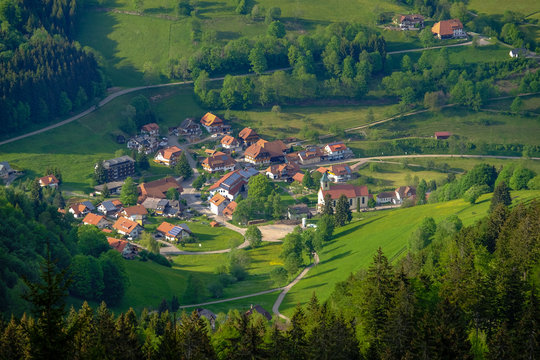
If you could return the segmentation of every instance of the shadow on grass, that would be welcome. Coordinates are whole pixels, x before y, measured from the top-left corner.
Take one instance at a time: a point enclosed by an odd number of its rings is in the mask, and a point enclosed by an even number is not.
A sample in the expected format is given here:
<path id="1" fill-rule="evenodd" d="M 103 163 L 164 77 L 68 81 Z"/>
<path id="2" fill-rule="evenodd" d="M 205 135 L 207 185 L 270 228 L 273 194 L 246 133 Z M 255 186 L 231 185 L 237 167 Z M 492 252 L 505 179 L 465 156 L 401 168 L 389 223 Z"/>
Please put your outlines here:
<path id="1" fill-rule="evenodd" d="M 338 269 L 334 267 L 334 268 L 329 269 L 322 272 L 312 274 L 305 277 L 304 278 L 304 279 L 308 279 L 317 277 L 334 271 Z"/>
<path id="2" fill-rule="evenodd" d="M 352 252 L 349 250 L 342 253 L 335 255 L 334 256 L 330 258 L 320 262 L 319 264 L 325 264 L 351 255 Z"/>
<path id="3" fill-rule="evenodd" d="M 321 283 L 309 286 L 305 288 L 304 289 L 304 290 L 318 288 L 324 286 L 328 284 L 327 282 L 323 282 L 325 283 Z"/>

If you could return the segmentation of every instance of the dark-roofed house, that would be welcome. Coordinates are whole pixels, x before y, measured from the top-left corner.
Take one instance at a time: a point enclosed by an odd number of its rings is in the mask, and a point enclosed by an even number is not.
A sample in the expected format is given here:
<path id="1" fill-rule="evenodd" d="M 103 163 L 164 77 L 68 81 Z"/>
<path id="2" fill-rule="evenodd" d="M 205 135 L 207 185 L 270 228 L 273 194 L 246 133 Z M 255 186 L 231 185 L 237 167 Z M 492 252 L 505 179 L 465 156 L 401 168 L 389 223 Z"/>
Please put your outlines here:
<path id="1" fill-rule="evenodd" d="M 90 211 L 95 211 L 96 209 L 92 202 L 88 200 L 84 201 L 82 201 L 81 204 L 85 205 L 89 210 Z"/>
<path id="2" fill-rule="evenodd" d="M 245 145 L 245 146 L 249 146 L 257 142 L 260 138 L 258 134 L 253 129 L 246 127 L 240 131 L 238 137 L 242 140 Z"/>
<path id="3" fill-rule="evenodd" d="M 299 204 L 293 205 L 288 207 L 288 218 L 291 220 L 300 220 L 303 218 L 311 218 L 312 215 L 307 205 L 302 203 L 303 204 Z"/>
<path id="4" fill-rule="evenodd" d="M 236 161 L 226 154 L 222 152 L 216 152 L 214 155 L 204 159 L 202 163 L 202 167 L 207 171 L 211 173 L 221 171 L 229 171 L 234 170 L 236 165 Z"/>
<path id="5" fill-rule="evenodd" d="M 180 125 L 178 128 L 178 132 L 183 135 L 186 136 L 198 137 L 202 135 L 202 131 L 199 124 L 197 124 L 193 118 L 186 118 Z"/>
<path id="6" fill-rule="evenodd" d="M 0 162 L 0 178 L 7 178 L 10 174 L 14 172 L 14 171 L 11 167 L 8 162 Z"/>
<path id="7" fill-rule="evenodd" d="M 431 29 L 432 33 L 436 35 L 439 39 L 458 38 L 462 38 L 467 36 L 463 29 L 463 25 L 459 19 L 451 19 L 449 20 L 445 20 L 435 23 Z"/>
<path id="8" fill-rule="evenodd" d="M 215 330 L 215 323 L 217 316 L 211 311 L 207 309 L 199 308 L 196 309 L 198 317 L 205 317 L 210 323 L 212 330 Z"/>
<path id="9" fill-rule="evenodd" d="M 183 189 L 179 182 L 177 182 L 175 178 L 171 177 L 161 179 L 141 184 L 138 187 L 139 194 L 138 203 L 142 203 L 148 197 L 164 199 L 168 196 L 166 196 L 167 191 L 171 188 L 175 188 L 178 192 L 178 193 L 182 193 Z"/>
<path id="10" fill-rule="evenodd" d="M 135 161 L 129 156 L 125 155 L 120 157 L 103 161 L 103 167 L 106 174 L 107 182 L 122 180 L 130 176 L 134 175 L 135 171 Z"/>
<path id="11" fill-rule="evenodd" d="M 244 314 L 249 315 L 247 316 L 251 315 L 255 312 L 257 312 L 262 315 L 269 321 L 272 319 L 272 315 L 261 306 L 259 305 L 251 305 L 250 309 Z"/>
<path id="12" fill-rule="evenodd" d="M 163 234 L 167 240 L 173 242 L 177 242 L 182 239 L 191 236 L 192 232 L 186 224 L 174 225 L 167 222 L 164 222 L 158 226 L 157 231 Z"/>
<path id="13" fill-rule="evenodd" d="M 300 168 L 296 162 L 291 162 L 289 163 L 272 165 L 267 168 L 265 172 L 266 176 L 274 180 L 281 179 L 290 179 L 295 174 L 300 171 Z"/>
<path id="14" fill-rule="evenodd" d="M 405 200 L 415 196 L 416 195 L 416 191 L 415 187 L 409 186 L 401 186 L 395 190 L 395 196 L 392 201 L 396 204 L 400 204 L 401 203 Z"/>
<path id="15" fill-rule="evenodd" d="M 305 150 L 298 152 L 298 158 L 299 162 L 303 165 L 307 165 L 316 163 L 320 162 L 323 155 L 324 155 L 322 151 L 319 147 L 315 146 L 311 147 L 310 147 Z"/>
<path id="16" fill-rule="evenodd" d="M 392 203 L 394 198 L 395 198 L 395 193 L 393 192 L 382 192 L 378 194 L 377 193 L 376 201 L 377 205 Z"/>
<path id="17" fill-rule="evenodd" d="M 252 168 L 248 168 L 244 169 L 241 169 L 230 172 L 221 177 L 217 182 L 210 186 L 209 191 L 211 196 L 218 193 L 230 200 L 234 200 L 241 192 L 245 191 L 247 185 L 250 177 L 258 174 L 258 171 Z"/>
<path id="18" fill-rule="evenodd" d="M 394 22 L 402 29 L 407 30 L 413 28 L 419 29 L 424 27 L 424 20 L 425 20 L 423 16 L 418 14 L 411 14 L 407 15 L 401 15 L 397 16 L 394 18 Z"/>
<path id="19" fill-rule="evenodd" d="M 109 216 L 115 214 L 119 211 L 119 207 L 114 204 L 111 200 L 106 200 L 101 203 L 98 207 L 98 212 L 99 212 L 107 216 Z"/>
<path id="20" fill-rule="evenodd" d="M 337 201 L 341 195 L 345 195 L 349 203 L 350 209 L 353 210 L 359 208 L 368 208 L 369 192 L 367 186 L 359 186 L 348 184 L 331 184 L 326 173 L 324 173 L 320 180 L 321 186 L 318 193 L 318 211 L 321 211 L 325 204 L 325 200 L 326 195 L 330 195 L 333 207 L 335 208 Z"/>

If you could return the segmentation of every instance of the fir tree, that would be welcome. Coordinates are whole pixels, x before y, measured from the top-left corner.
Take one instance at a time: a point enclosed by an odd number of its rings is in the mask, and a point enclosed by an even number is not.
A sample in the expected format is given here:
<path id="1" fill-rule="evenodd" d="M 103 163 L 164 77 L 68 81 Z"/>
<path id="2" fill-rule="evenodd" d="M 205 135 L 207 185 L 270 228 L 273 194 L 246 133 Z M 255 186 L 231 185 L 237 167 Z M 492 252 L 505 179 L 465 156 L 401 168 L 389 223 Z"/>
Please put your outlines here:
<path id="1" fill-rule="evenodd" d="M 352 218 L 352 214 L 350 208 L 349 202 L 346 196 L 342 194 L 338 200 L 336 205 L 335 214 L 334 218 L 335 218 L 336 225 L 341 226 L 342 226 L 351 221 Z"/>
<path id="2" fill-rule="evenodd" d="M 135 205 L 135 204 L 137 200 L 137 188 L 132 178 L 131 177 L 127 177 L 121 189 L 121 192 L 120 199 L 124 206 Z"/>
<path id="3" fill-rule="evenodd" d="M 180 176 L 183 176 L 185 180 L 189 178 L 193 175 L 193 171 L 189 163 L 185 154 L 183 151 L 177 163 L 174 168 L 175 173 Z"/>
<path id="4" fill-rule="evenodd" d="M 313 178 L 309 170 L 307 170 L 304 172 L 304 176 L 302 180 L 302 185 L 307 188 L 310 189 L 314 187 L 315 185 Z"/>
<path id="5" fill-rule="evenodd" d="M 30 194 L 30 198 L 36 203 L 42 201 L 43 197 L 42 189 L 37 178 L 31 183 Z"/>
<path id="6" fill-rule="evenodd" d="M 324 197 L 324 204 L 322 214 L 325 215 L 333 215 L 334 211 L 332 204 L 331 194 L 326 194 Z"/>
<path id="7" fill-rule="evenodd" d="M 499 204 L 503 204 L 504 206 L 508 206 L 511 204 L 512 200 L 510 194 L 509 189 L 507 185 L 504 181 L 502 181 L 495 187 L 492 198 L 490 208 L 490 212 Z"/>
<path id="8" fill-rule="evenodd" d="M 105 169 L 103 165 L 103 161 L 101 160 L 99 161 L 98 161 L 95 167 L 94 178 L 98 184 L 103 184 L 107 182 L 107 175 Z"/>

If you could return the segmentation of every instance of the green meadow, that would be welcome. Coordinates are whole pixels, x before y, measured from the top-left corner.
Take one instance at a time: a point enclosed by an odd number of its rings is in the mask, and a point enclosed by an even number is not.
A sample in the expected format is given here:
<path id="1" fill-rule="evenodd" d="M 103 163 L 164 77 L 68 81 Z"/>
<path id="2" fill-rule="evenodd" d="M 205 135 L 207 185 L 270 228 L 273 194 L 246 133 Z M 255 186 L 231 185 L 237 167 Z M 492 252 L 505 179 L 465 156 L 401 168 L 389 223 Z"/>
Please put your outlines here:
<path id="1" fill-rule="evenodd" d="M 470 0 L 467 6 L 469 10 L 473 10 L 479 13 L 492 14 L 502 14 L 506 11 L 512 11 L 519 12 L 525 15 L 528 15 L 534 12 L 538 12 L 538 2 L 535 0 L 522 0 L 516 1 L 494 0 Z"/>
<path id="2" fill-rule="evenodd" d="M 303 304 L 307 303 L 314 292 L 320 300 L 326 300 L 329 296 L 337 283 L 344 280 L 352 273 L 368 267 L 376 250 L 380 247 L 390 260 L 400 256 L 406 250 L 409 236 L 425 217 L 431 216 L 438 222 L 453 214 L 459 215 L 465 226 L 470 225 L 487 214 L 490 202 L 491 194 L 486 194 L 479 199 L 477 204 L 472 205 L 462 200 L 458 200 L 403 209 L 390 210 L 358 214 L 351 223 L 336 230 L 334 239 L 325 246 L 320 254 L 320 263 L 309 272 L 307 276 L 291 289 L 285 298 L 280 311 L 290 316 L 297 303 Z M 511 193 L 515 203 L 530 201 L 540 196 L 540 191 L 520 191 Z"/>

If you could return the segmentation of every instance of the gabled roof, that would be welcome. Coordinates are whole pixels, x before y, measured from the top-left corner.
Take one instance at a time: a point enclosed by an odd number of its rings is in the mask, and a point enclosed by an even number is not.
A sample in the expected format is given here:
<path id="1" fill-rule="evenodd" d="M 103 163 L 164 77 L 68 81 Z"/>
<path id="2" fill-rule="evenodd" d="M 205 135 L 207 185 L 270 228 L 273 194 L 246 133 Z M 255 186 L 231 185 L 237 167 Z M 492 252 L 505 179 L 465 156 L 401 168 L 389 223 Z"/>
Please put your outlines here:
<path id="1" fill-rule="evenodd" d="M 249 138 L 259 137 L 259 135 L 253 129 L 246 127 L 244 129 L 240 131 L 238 137 L 243 138 L 241 139 L 245 140 Z"/>
<path id="2" fill-rule="evenodd" d="M 140 202 L 144 201 L 147 197 L 160 198 L 166 198 L 166 192 L 171 188 L 176 188 L 180 194 L 183 190 L 182 186 L 172 177 L 165 178 L 138 185 L 138 189 L 140 194 L 139 201 Z"/>
<path id="3" fill-rule="evenodd" d="M 463 29 L 463 25 L 459 19 L 451 19 L 449 20 L 445 20 L 438 22 L 437 23 L 433 25 L 432 30 L 431 28 L 432 33 L 437 34 L 443 36 L 449 36 L 454 34 L 454 30 L 461 29 Z"/>
<path id="4" fill-rule="evenodd" d="M 117 209 L 117 208 L 112 201 L 106 200 L 107 201 L 103 201 L 101 204 L 105 209 L 107 212 L 112 211 L 116 211 Z"/>
<path id="5" fill-rule="evenodd" d="M 450 132 L 444 131 L 440 131 L 442 132 L 436 132 L 434 133 L 435 137 L 439 137 L 444 136 L 448 137 L 452 135 Z"/>
<path id="6" fill-rule="evenodd" d="M 86 206 L 84 204 L 80 203 L 77 203 L 70 206 L 69 209 L 73 210 L 73 213 L 76 215 L 80 214 L 83 212 L 88 210 Z"/>
<path id="7" fill-rule="evenodd" d="M 277 156 L 282 156 L 287 149 L 287 147 L 281 140 L 277 140 L 270 142 L 261 139 L 256 143 L 265 148 L 263 149 L 269 152 L 270 156 L 274 157 Z"/>
<path id="8" fill-rule="evenodd" d="M 206 126 L 218 126 L 223 124 L 223 122 L 220 118 L 213 114 L 209 112 L 208 111 L 201 119 L 201 123 Z"/>
<path id="9" fill-rule="evenodd" d="M 159 131 L 159 125 L 155 123 L 150 123 L 143 126 L 142 127 L 142 131 L 149 132 L 155 131 Z"/>
<path id="10" fill-rule="evenodd" d="M 395 194 L 394 192 L 382 192 L 378 194 L 377 193 L 377 198 L 381 199 L 382 198 L 392 198 L 396 195 Z"/>
<path id="11" fill-rule="evenodd" d="M 270 156 L 269 152 L 264 149 L 263 147 L 256 143 L 250 146 L 245 150 L 244 155 L 250 157 L 254 159 L 261 158 L 266 158 Z"/>
<path id="12" fill-rule="evenodd" d="M 416 14 L 411 14 L 407 15 L 401 15 L 399 18 L 399 22 L 401 23 L 404 21 L 415 22 L 419 22 L 424 21 L 424 17 L 422 15 Z"/>
<path id="13" fill-rule="evenodd" d="M 302 160 L 306 160 L 322 156 L 322 152 L 320 148 L 318 147 L 311 147 L 307 149 L 298 153 L 298 155 Z"/>
<path id="14" fill-rule="evenodd" d="M 136 222 L 131 220 L 123 217 L 119 217 L 113 226 L 113 228 L 119 231 L 121 231 L 127 234 L 129 234 L 139 226 L 140 225 Z"/>
<path id="15" fill-rule="evenodd" d="M 225 135 L 221 140 L 221 144 L 224 145 L 231 146 L 236 145 L 239 143 L 238 140 L 234 137 L 229 135 Z"/>
<path id="16" fill-rule="evenodd" d="M 95 206 L 88 200 L 81 202 L 81 204 L 85 205 L 90 211 L 94 211 L 95 210 Z"/>
<path id="17" fill-rule="evenodd" d="M 223 211 L 223 215 L 226 216 L 231 216 L 233 215 L 235 210 L 236 210 L 237 204 L 235 201 L 231 201 L 225 208 Z"/>
<path id="18" fill-rule="evenodd" d="M 304 174 L 300 172 L 296 172 L 298 173 L 294 174 L 292 178 L 296 181 L 302 183 L 304 176 Z"/>
<path id="19" fill-rule="evenodd" d="M 112 204 L 118 208 L 124 205 L 122 203 L 119 199 L 114 199 L 110 201 L 112 202 Z"/>
<path id="20" fill-rule="evenodd" d="M 336 142 L 328 144 L 325 146 L 329 148 L 331 152 L 342 151 L 347 150 L 347 146 L 344 143 L 340 142 Z"/>
<path id="21" fill-rule="evenodd" d="M 41 183 L 43 186 L 47 186 L 51 184 L 59 184 L 59 180 L 53 175 L 52 174 L 39 178 L 40 185 Z"/>
<path id="22" fill-rule="evenodd" d="M 237 162 L 228 155 L 221 152 L 218 152 L 213 155 L 203 160 L 202 164 L 207 166 L 211 168 L 212 169 L 220 167 L 221 167 L 229 166 L 237 164 L 235 163 Z"/>
<path id="23" fill-rule="evenodd" d="M 217 193 L 210 199 L 210 203 L 214 204 L 215 206 L 219 206 L 227 199 L 221 195 L 222 194 Z"/>
<path id="24" fill-rule="evenodd" d="M 246 315 L 250 315 L 255 311 L 256 311 L 262 315 L 269 321 L 272 319 L 272 315 L 260 305 L 256 305 L 254 306 L 252 305 L 250 309 L 247 312 L 246 310 Z"/>
<path id="25" fill-rule="evenodd" d="M 336 200 L 342 195 L 344 195 L 348 198 L 354 198 L 362 196 L 369 196 L 369 192 L 367 186 L 359 186 L 348 184 L 336 184 L 330 186 L 330 190 L 322 190 L 324 196 L 330 193 L 331 199 Z"/>
<path id="26" fill-rule="evenodd" d="M 200 128 L 199 125 L 200 124 L 195 123 L 194 119 L 192 118 L 186 118 L 180 125 L 179 127 L 183 129 L 187 129 Z"/>
<path id="27" fill-rule="evenodd" d="M 331 165 L 329 169 L 328 169 L 330 173 L 335 175 L 338 176 L 350 175 L 352 174 L 352 170 L 350 169 L 349 165 L 343 164 L 337 164 L 335 165 Z"/>
<path id="28" fill-rule="evenodd" d="M 395 192 L 399 194 L 401 198 L 403 198 L 407 196 L 411 196 L 416 194 L 416 190 L 415 187 L 409 186 L 401 186 L 396 189 Z"/>
<path id="29" fill-rule="evenodd" d="M 107 237 L 107 240 L 109 244 L 113 249 L 118 251 L 118 252 L 122 253 L 125 247 L 127 246 L 128 242 L 128 241 L 120 239 L 113 238 L 111 237 Z"/>
<path id="30" fill-rule="evenodd" d="M 169 148 L 159 150 L 158 154 L 161 154 L 164 159 L 170 160 L 175 157 L 179 157 L 181 154 L 182 150 L 176 146 L 170 146 L 172 147 L 167 147 Z"/>
<path id="31" fill-rule="evenodd" d="M 127 216 L 129 217 L 137 215 L 147 215 L 148 213 L 146 209 L 143 205 L 137 204 L 137 205 L 125 208 L 124 207 L 123 213 Z"/>
<path id="32" fill-rule="evenodd" d="M 97 215 L 92 213 L 88 213 L 83 220 L 84 225 L 85 224 L 98 226 L 98 225 L 101 221 L 105 219 L 105 217 L 101 215 Z"/>

